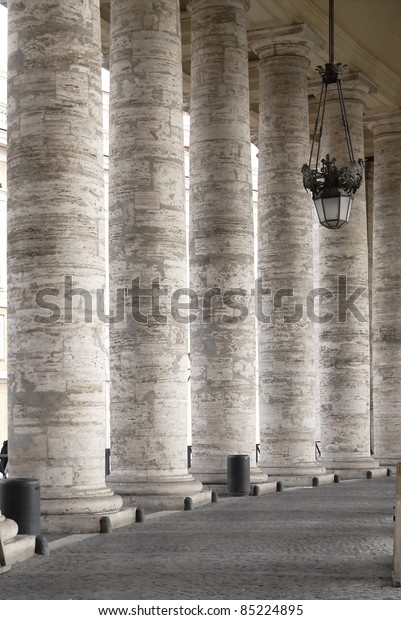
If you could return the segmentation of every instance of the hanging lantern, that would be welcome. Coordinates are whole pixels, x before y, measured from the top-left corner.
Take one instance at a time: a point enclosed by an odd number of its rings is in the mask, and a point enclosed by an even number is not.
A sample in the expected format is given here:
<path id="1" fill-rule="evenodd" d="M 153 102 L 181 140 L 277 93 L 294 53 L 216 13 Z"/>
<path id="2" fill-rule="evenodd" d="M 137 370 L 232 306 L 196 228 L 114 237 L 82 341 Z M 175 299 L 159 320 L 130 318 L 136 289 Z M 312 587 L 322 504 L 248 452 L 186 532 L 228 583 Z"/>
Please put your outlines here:
<path id="1" fill-rule="evenodd" d="M 345 225 L 349 220 L 353 196 L 362 183 L 364 172 L 364 162 L 361 158 L 355 161 L 344 101 L 341 82 L 343 71 L 346 65 L 339 63 L 334 64 L 334 0 L 329 0 L 329 46 L 330 52 L 329 63 L 316 67 L 322 78 L 322 84 L 317 115 L 309 160 L 309 164 L 304 164 L 302 168 L 303 182 L 305 189 L 311 192 L 320 224 L 331 229 L 338 229 Z M 349 164 L 340 168 L 336 167 L 336 158 L 328 154 L 319 161 L 328 84 L 336 84 L 344 132 L 348 150 Z M 316 141 L 317 147 L 315 166 L 311 168 Z"/>

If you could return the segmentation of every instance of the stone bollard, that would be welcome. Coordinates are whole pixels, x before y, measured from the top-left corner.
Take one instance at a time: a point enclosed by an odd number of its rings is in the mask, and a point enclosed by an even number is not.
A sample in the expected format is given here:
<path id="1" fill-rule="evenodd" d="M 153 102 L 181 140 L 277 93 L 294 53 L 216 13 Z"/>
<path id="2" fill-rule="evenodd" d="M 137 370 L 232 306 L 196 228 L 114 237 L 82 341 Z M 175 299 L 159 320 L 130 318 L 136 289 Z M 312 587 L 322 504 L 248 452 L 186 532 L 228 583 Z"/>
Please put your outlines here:
<path id="1" fill-rule="evenodd" d="M 46 537 L 42 535 L 37 535 L 35 539 L 35 554 L 40 555 L 49 555 L 50 552 L 48 542 Z"/>
<path id="2" fill-rule="evenodd" d="M 143 508 L 142 507 L 138 507 L 136 510 L 135 516 L 135 520 L 137 523 L 140 522 L 144 522 L 145 520 L 145 512 Z"/>
<path id="3" fill-rule="evenodd" d="M 184 511 L 193 510 L 193 499 L 190 497 L 185 497 L 184 502 Z"/>
<path id="4" fill-rule="evenodd" d="M 111 533 L 112 531 L 112 526 L 111 521 L 109 516 L 102 516 L 100 520 L 100 532 L 103 533 Z"/>
<path id="5" fill-rule="evenodd" d="M 401 463 L 397 463 L 396 476 L 396 486 L 395 509 L 394 539 L 393 552 L 393 581 L 395 586 L 400 587 L 401 585 Z"/>

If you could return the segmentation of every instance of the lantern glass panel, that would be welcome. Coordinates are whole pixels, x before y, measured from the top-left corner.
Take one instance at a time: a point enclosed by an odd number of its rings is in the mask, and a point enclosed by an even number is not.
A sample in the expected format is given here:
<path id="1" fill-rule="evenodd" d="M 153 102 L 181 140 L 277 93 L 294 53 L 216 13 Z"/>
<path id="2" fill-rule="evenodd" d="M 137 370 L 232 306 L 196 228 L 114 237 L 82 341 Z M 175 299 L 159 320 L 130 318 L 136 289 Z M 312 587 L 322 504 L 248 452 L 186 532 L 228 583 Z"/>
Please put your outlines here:
<path id="1" fill-rule="evenodd" d="M 344 193 L 340 193 L 336 196 L 315 198 L 314 202 L 319 221 L 324 227 L 332 229 L 342 228 L 349 220 L 353 197 Z"/>

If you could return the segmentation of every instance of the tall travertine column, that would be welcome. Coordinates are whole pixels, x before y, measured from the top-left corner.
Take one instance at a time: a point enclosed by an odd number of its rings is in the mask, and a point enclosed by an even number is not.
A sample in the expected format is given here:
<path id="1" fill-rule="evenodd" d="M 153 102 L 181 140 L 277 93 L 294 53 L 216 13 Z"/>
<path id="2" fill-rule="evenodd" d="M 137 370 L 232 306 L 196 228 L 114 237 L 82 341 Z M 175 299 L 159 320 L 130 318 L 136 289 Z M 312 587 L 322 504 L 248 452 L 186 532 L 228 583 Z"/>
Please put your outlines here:
<path id="1" fill-rule="evenodd" d="M 315 378 L 315 425 L 316 430 L 315 435 L 317 449 L 316 451 L 318 458 L 320 453 L 321 438 L 320 423 L 320 376 L 319 353 L 319 323 L 318 318 L 314 320 L 314 356 Z M 320 225 L 313 202 L 311 201 L 312 218 L 313 226 L 313 288 L 316 292 L 319 288 L 319 229 Z M 315 295 L 313 302 L 313 311 L 317 318 L 320 316 L 319 303 L 319 295 Z"/>
<path id="2" fill-rule="evenodd" d="M 254 31 L 250 36 L 250 44 L 259 57 L 260 126 L 259 137 L 259 161 L 258 274 L 261 296 L 259 307 L 265 315 L 259 317 L 259 358 L 261 466 L 274 476 L 296 476 L 310 478 L 325 471 L 315 463 L 315 434 L 316 430 L 315 401 L 314 324 L 307 312 L 308 295 L 313 290 L 313 231 L 311 201 L 303 186 L 300 170 L 309 157 L 309 136 L 307 71 L 309 66 L 308 53 L 319 41 L 306 25 L 299 24 L 286 28 L 276 28 Z"/>
<path id="3" fill-rule="evenodd" d="M 253 482 L 267 480 L 266 475 L 256 468 L 255 455 L 256 434 L 255 421 L 255 328 L 251 290 L 253 286 L 253 230 L 251 165 L 246 15 L 248 4 L 247 0 L 196 0 L 191 7 L 192 31 L 190 178 L 190 286 L 201 300 L 202 310 L 191 324 L 191 364 L 193 432 L 193 471 L 206 483 L 226 484 L 227 456 L 231 454 L 249 454 L 251 458 L 251 478 Z"/>
<path id="4" fill-rule="evenodd" d="M 9 27 L 8 110 L 8 279 L 9 450 L 10 476 L 39 478 L 46 529 L 87 530 L 90 515 L 117 511 L 123 502 L 104 484 L 105 433 L 104 394 L 105 367 L 104 326 L 93 310 L 97 290 L 103 290 L 105 282 L 103 191 L 102 116 L 100 66 L 100 20 L 98 0 L 89 0 L 82 5 L 73 0 L 46 0 L 38 3 L 9 0 L 8 5 Z"/>
<path id="5" fill-rule="evenodd" d="M 184 196 L 182 82 L 179 3 L 175 0 L 160 0 L 157 12 L 154 4 L 146 0 L 113 0 L 111 18 L 110 174 L 110 285 L 112 308 L 121 291 L 126 291 L 126 317 L 115 321 L 110 330 L 111 426 L 112 470 L 110 482 L 124 497 L 127 503 L 141 495 L 141 504 L 173 506 L 176 498 L 201 491 L 201 483 L 187 473 L 187 404 L 188 358 L 187 325 L 171 312 L 170 301 L 177 290 L 187 287 Z"/>
<path id="6" fill-rule="evenodd" d="M 373 345 L 373 386 L 375 457 L 381 464 L 394 465 L 401 460 L 401 412 L 400 408 L 401 390 L 400 380 L 401 370 L 401 318 L 400 314 L 401 300 L 400 275 L 401 265 L 401 111 L 381 115 L 370 121 L 369 126 L 374 135 L 374 171 L 373 238 L 373 284 L 372 307 Z"/>
<path id="7" fill-rule="evenodd" d="M 373 405 L 373 365 L 372 361 L 373 351 L 372 311 L 372 297 L 373 245 L 373 206 L 374 198 L 373 191 L 374 169 L 374 158 L 370 157 L 365 159 L 365 179 L 366 201 L 367 230 L 368 252 L 368 269 L 369 313 L 369 340 L 370 362 L 370 450 L 372 455 L 374 452 L 374 428 Z"/>
<path id="8" fill-rule="evenodd" d="M 340 230 L 330 230 L 320 227 L 320 286 L 329 290 L 324 305 L 325 312 L 333 318 L 320 326 L 320 381 L 322 460 L 327 469 L 340 473 L 342 477 L 366 476 L 366 470 L 377 467 L 370 454 L 370 366 L 369 333 L 368 266 L 368 250 L 366 216 L 366 194 L 364 184 L 355 194 L 349 223 Z M 342 82 L 346 109 L 355 157 L 362 158 L 364 153 L 363 132 L 364 99 L 373 85 L 358 74 L 345 75 Z M 322 140 L 321 158 L 328 153 L 335 158 L 338 169 L 349 162 L 337 92 L 332 89 L 328 95 Z"/>

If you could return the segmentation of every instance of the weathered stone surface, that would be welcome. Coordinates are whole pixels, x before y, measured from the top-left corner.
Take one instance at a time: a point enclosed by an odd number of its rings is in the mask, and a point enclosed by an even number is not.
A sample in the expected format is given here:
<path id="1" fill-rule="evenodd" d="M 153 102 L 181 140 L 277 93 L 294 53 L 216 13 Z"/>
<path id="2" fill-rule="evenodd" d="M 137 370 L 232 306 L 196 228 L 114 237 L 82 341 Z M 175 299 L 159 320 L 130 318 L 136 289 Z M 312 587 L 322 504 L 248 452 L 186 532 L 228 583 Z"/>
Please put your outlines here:
<path id="1" fill-rule="evenodd" d="M 362 477 L 366 475 L 366 470 L 376 466 L 370 455 L 370 384 L 369 323 L 368 288 L 368 256 L 365 189 L 363 185 L 355 195 L 349 223 L 343 229 L 332 231 L 320 226 L 320 286 L 332 292 L 332 297 L 325 300 L 321 314 L 332 313 L 333 319 L 320 325 L 319 333 L 320 349 L 321 446 L 323 462 L 327 469 L 346 472 L 352 469 L 352 478 L 357 475 L 354 470 L 360 469 Z M 359 75 L 345 75 L 342 82 L 344 97 L 355 157 L 363 159 L 363 120 L 364 100 L 372 85 Z M 337 92 L 332 89 L 328 94 L 321 150 L 322 159 L 327 153 L 336 158 L 337 168 L 346 165 L 349 161 Z M 347 310 L 346 300 L 355 294 L 354 310 Z M 344 279 L 340 281 L 340 276 L 346 276 L 346 284 Z"/>
<path id="2" fill-rule="evenodd" d="M 13 564 L 23 561 L 31 557 L 35 554 L 35 536 L 18 535 L 18 525 L 12 520 L 3 516 L 0 511 L 0 575 L 11 569 Z"/>
<path id="3" fill-rule="evenodd" d="M 396 494 L 394 510 L 394 518 L 395 522 L 394 533 L 393 560 L 393 577 L 394 585 L 401 587 L 401 463 L 397 463 L 396 470 Z"/>
<path id="4" fill-rule="evenodd" d="M 400 315 L 401 299 L 400 279 L 401 261 L 401 158 L 401 113 L 383 114 L 369 123 L 374 136 L 374 186 L 373 217 L 374 239 L 373 243 L 372 306 L 373 336 L 373 392 L 374 412 L 375 458 L 382 464 L 394 465 L 401 460 L 401 413 L 400 409 L 401 389 L 400 381 L 401 361 L 400 343 L 401 333 L 401 319 Z"/>
<path id="5" fill-rule="evenodd" d="M 15 521 L 7 518 L 0 512 L 0 534 L 1 540 L 5 543 L 13 539 L 17 535 L 18 531 L 18 526 Z"/>
<path id="6" fill-rule="evenodd" d="M 102 128 L 100 61 L 100 25 L 98 0 L 90 0 L 79 6 L 73 0 L 52 2 L 24 3 L 11 0 L 9 6 L 8 143 L 8 235 L 9 424 L 9 470 L 12 477 L 35 477 L 40 479 L 43 513 L 56 512 L 67 513 L 118 510 L 123 501 L 104 485 L 105 414 L 104 393 L 105 368 L 104 327 L 91 305 L 98 289 L 104 289 L 104 242 Z M 54 305 L 51 311 L 43 308 L 44 289 Z M 73 288 L 80 287 L 85 297 L 85 313 L 82 294 L 67 290 L 67 275 Z"/>
<path id="7" fill-rule="evenodd" d="M 193 471 L 206 483 L 226 483 L 227 455 L 245 453 L 251 456 L 251 478 L 253 482 L 266 480 L 266 475 L 256 468 L 255 455 L 256 434 L 255 401 L 255 328 L 251 290 L 253 286 L 253 223 L 251 189 L 251 165 L 246 17 L 247 2 L 243 0 L 221 0 L 211 3 L 207 0 L 198 0 L 192 3 L 191 15 L 192 23 L 190 188 L 190 286 L 203 300 L 203 311 L 191 325 L 191 377 L 193 432 Z M 208 291 L 215 295 L 207 310 Z"/>
<path id="8" fill-rule="evenodd" d="M 309 66 L 308 52 L 320 42 L 304 24 L 286 28 L 273 28 L 251 33 L 250 44 L 259 56 L 260 88 L 258 254 L 258 277 L 262 279 L 264 293 L 260 306 L 268 317 L 258 321 L 258 329 L 261 466 L 274 476 L 313 476 L 325 471 L 315 463 L 315 388 L 314 325 L 307 313 L 308 294 L 313 288 L 313 233 L 311 200 L 303 186 L 300 170 L 309 157 L 309 135 L 307 70 Z"/>
<path id="9" fill-rule="evenodd" d="M 365 179 L 366 201 L 367 232 L 368 250 L 368 284 L 369 306 L 369 339 L 370 361 L 370 441 L 371 453 L 375 452 L 374 431 L 374 422 L 373 389 L 373 335 L 372 312 L 372 283 L 373 261 L 373 226 L 374 178 L 374 158 L 370 157 L 365 160 Z"/>
<path id="10" fill-rule="evenodd" d="M 111 307 L 115 306 L 118 289 L 125 290 L 132 303 L 126 305 L 126 319 L 111 325 L 110 339 L 112 486 L 125 496 L 164 496 L 189 495 L 200 491 L 202 483 L 194 480 L 187 472 L 187 404 L 188 358 L 187 325 L 172 319 L 170 303 L 174 291 L 187 287 L 184 197 L 181 43 L 178 1 L 162 0 L 156 5 L 145 0 L 130 2 L 117 0 L 112 3 L 111 33 L 110 166 L 110 275 Z M 149 291 L 157 279 L 160 294 L 154 289 L 153 305 Z M 134 292 L 134 279 L 146 292 Z"/>

